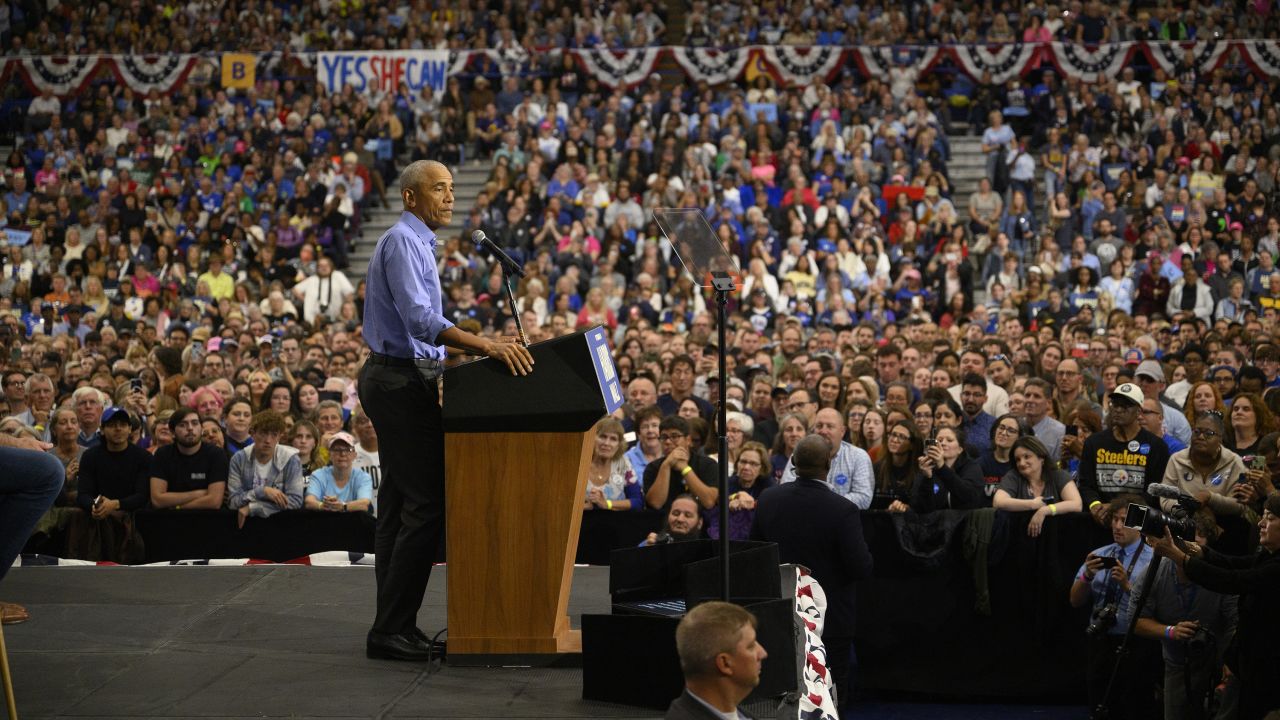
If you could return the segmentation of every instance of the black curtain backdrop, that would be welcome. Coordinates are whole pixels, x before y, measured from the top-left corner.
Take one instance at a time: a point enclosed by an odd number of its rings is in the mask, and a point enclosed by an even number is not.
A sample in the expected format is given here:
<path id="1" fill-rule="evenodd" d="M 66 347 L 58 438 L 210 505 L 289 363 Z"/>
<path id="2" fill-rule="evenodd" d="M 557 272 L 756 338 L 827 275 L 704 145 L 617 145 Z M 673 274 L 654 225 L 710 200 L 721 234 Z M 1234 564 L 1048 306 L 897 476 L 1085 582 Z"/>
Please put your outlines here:
<path id="1" fill-rule="evenodd" d="M 975 610 L 974 564 L 965 557 L 964 546 L 971 515 L 941 512 L 923 519 L 872 511 L 863 513 L 864 532 L 876 562 L 874 579 L 859 586 L 858 693 L 968 699 L 1083 702 L 1085 660 L 1084 629 L 1089 611 L 1070 608 L 1067 595 L 1075 572 L 1089 551 L 1110 542 L 1110 535 L 1083 512 L 1049 519 L 1038 539 L 1025 534 L 1030 514 L 994 513 L 992 540 L 986 559 L 990 614 Z M 145 511 L 137 514 L 138 528 L 145 540 L 148 562 L 212 558 L 250 558 L 284 562 L 326 550 L 372 553 L 373 519 L 367 515 L 288 511 L 267 519 L 251 518 L 240 530 L 231 511 Z M 607 565 L 612 549 L 635 546 L 662 523 L 658 512 L 584 512 L 577 557 L 578 563 Z"/>

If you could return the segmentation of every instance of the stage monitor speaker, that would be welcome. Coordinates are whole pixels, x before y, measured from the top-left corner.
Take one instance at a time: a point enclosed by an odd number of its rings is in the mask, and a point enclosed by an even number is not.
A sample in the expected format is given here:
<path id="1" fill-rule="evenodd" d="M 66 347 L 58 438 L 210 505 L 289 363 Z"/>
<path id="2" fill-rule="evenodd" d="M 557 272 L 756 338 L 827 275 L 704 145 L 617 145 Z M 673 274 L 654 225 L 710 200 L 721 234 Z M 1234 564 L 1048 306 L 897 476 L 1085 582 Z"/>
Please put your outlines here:
<path id="1" fill-rule="evenodd" d="M 717 542 L 712 540 L 698 540 L 613 550 L 610 561 L 610 591 L 614 603 L 673 598 L 700 600 L 719 597 L 719 564 Z M 778 564 L 776 544 L 751 541 L 730 542 L 731 596 L 763 598 L 778 598 L 779 592 L 775 580 Z"/>
<path id="2" fill-rule="evenodd" d="M 662 710 L 683 690 L 683 680 L 675 644 L 675 631 L 681 616 L 672 615 L 615 613 L 611 615 L 584 615 L 582 619 L 583 641 L 583 698 Z M 774 599 L 733 599 L 756 615 L 758 640 L 768 653 L 758 686 L 745 702 L 773 701 L 802 687 L 805 656 L 803 627 L 795 613 L 796 565 L 775 565 L 769 581 L 774 593 L 782 596 Z"/>

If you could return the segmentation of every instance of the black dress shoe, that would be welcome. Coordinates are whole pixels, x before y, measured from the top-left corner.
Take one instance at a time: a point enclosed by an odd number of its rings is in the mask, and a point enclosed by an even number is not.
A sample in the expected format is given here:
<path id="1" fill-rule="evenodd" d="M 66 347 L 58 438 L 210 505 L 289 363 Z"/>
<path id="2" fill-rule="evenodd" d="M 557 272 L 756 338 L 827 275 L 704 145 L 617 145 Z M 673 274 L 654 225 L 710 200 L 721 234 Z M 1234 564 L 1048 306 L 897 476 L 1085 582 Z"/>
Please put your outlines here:
<path id="1" fill-rule="evenodd" d="M 418 641 L 421 646 L 428 649 L 433 653 L 433 657 L 440 657 L 445 655 L 447 646 L 445 641 L 437 640 L 433 640 L 425 631 L 415 626 L 407 635 Z"/>
<path id="2" fill-rule="evenodd" d="M 420 644 L 416 637 L 406 634 L 396 634 L 388 635 L 370 631 L 367 637 L 366 646 L 366 656 L 371 659 L 384 659 L 414 661 L 426 661 L 430 659 L 431 654 L 427 646 Z"/>

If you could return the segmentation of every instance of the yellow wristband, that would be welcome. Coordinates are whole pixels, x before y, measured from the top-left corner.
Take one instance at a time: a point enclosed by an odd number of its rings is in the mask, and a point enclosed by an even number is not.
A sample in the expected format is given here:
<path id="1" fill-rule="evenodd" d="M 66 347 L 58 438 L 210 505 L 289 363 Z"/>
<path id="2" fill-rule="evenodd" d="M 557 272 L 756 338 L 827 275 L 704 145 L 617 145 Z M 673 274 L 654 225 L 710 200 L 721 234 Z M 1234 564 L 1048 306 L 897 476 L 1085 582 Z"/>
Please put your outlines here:
<path id="1" fill-rule="evenodd" d="M 684 477 L 692 472 L 692 468 L 690 465 L 686 465 L 686 466 L 681 472 L 681 476 Z"/>
<path id="2" fill-rule="evenodd" d="M 606 500 L 606 507 L 609 511 L 613 509 L 613 504 L 611 500 Z"/>
<path id="3" fill-rule="evenodd" d="M 1057 511 L 1056 504 L 1051 504 L 1047 506 L 1050 511 L 1051 515 L 1056 515 Z"/>
<path id="4" fill-rule="evenodd" d="M 1094 507 L 1102 504 L 1100 500 L 1096 500 L 1089 504 L 1089 508 L 1091 511 Z"/>
<path id="5" fill-rule="evenodd" d="M 175 510 L 181 510 L 182 508 L 181 504 L 179 504 L 175 506 Z"/>

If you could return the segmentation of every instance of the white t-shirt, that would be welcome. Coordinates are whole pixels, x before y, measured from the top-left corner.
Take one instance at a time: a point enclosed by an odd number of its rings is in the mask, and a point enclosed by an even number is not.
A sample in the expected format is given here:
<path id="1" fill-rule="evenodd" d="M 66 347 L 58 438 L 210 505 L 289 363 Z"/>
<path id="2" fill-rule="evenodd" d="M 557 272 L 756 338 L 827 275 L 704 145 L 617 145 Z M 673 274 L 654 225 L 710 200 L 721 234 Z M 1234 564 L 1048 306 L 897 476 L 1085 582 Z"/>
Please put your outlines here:
<path id="1" fill-rule="evenodd" d="M 379 452 L 370 452 L 357 444 L 354 467 L 366 472 L 371 476 L 373 489 L 372 510 L 376 516 L 377 510 L 378 490 L 380 486 L 380 465 Z"/>

